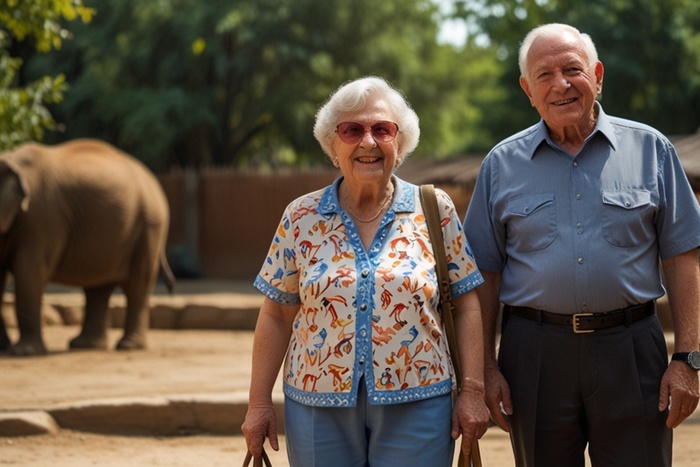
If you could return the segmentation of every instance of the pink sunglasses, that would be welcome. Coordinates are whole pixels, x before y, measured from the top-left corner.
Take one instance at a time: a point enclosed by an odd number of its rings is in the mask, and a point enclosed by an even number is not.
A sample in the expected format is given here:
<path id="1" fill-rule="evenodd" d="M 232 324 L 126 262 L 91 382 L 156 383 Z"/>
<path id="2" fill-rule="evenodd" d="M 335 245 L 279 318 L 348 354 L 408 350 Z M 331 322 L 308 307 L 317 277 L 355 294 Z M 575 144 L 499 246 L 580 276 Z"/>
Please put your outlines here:
<path id="1" fill-rule="evenodd" d="M 379 121 L 368 126 L 355 122 L 343 122 L 337 125 L 336 132 L 341 140 L 347 144 L 357 144 L 363 139 L 365 134 L 369 131 L 373 139 L 378 142 L 389 142 L 395 139 L 399 129 L 396 123 L 388 121 Z"/>

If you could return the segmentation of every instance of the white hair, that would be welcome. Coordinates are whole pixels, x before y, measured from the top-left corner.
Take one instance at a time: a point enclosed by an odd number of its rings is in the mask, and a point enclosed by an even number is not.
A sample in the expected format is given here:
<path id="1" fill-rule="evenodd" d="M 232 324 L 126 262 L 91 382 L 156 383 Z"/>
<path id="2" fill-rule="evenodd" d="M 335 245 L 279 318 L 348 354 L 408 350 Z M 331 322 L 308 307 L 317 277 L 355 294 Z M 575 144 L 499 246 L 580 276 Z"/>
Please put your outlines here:
<path id="1" fill-rule="evenodd" d="M 527 34 L 521 44 L 519 51 L 518 62 L 521 76 L 528 78 L 527 73 L 527 56 L 530 49 L 535 40 L 542 37 L 558 37 L 567 32 L 572 33 L 579 37 L 587 53 L 589 62 L 589 66 L 593 67 L 598 61 L 598 54 L 594 43 L 589 35 L 581 32 L 573 26 L 559 23 L 551 23 L 536 27 Z"/>
<path id="2" fill-rule="evenodd" d="M 346 113 L 360 111 L 372 100 L 381 100 L 386 103 L 387 107 L 399 129 L 397 136 L 398 148 L 398 159 L 397 166 L 417 147 L 420 135 L 419 118 L 402 93 L 393 87 L 385 79 L 375 76 L 367 76 L 346 83 L 336 90 L 320 108 L 317 113 L 313 133 L 325 153 L 332 159 L 332 144 L 335 137 L 335 131 L 341 115 Z"/>

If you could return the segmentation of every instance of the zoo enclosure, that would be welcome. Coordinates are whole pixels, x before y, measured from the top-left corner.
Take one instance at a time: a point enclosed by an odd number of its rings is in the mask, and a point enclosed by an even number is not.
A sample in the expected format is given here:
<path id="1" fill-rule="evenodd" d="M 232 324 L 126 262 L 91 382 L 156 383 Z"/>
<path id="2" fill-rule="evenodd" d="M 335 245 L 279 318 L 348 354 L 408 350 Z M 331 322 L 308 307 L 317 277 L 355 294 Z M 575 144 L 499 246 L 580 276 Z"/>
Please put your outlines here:
<path id="1" fill-rule="evenodd" d="M 338 169 L 317 169 L 264 173 L 223 169 L 206 169 L 199 172 L 189 171 L 176 171 L 157 175 L 167 196 L 171 214 L 168 242 L 168 248 L 171 265 L 176 272 L 181 252 L 196 261 L 203 277 L 213 278 L 253 280 L 260 268 L 269 248 L 273 235 L 287 204 L 297 197 L 328 185 L 340 175 Z M 428 182 L 423 179 L 430 176 L 422 163 L 399 169 L 399 176 L 415 183 L 434 183 L 448 192 L 453 199 L 461 217 L 465 214 L 471 190 L 448 183 Z"/>

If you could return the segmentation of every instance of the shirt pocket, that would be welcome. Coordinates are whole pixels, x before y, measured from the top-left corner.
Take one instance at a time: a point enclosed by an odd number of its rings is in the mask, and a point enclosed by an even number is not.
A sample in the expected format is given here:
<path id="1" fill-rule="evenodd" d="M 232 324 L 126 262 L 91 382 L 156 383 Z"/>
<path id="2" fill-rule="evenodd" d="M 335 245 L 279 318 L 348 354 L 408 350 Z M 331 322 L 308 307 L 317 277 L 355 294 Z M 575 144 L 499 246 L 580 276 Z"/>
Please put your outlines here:
<path id="1" fill-rule="evenodd" d="M 612 246 L 630 248 L 645 243 L 653 238 L 653 226 L 646 221 L 651 210 L 651 193 L 646 190 L 638 190 L 629 189 L 625 190 L 602 190 L 602 200 L 603 206 L 601 219 L 602 223 L 602 233 L 605 240 Z"/>
<path id="2" fill-rule="evenodd" d="M 538 194 L 524 195 L 509 199 L 506 206 L 507 216 L 507 233 L 509 245 L 517 251 L 525 252 L 539 250 L 546 248 L 554 241 L 557 236 L 555 200 L 554 193 L 540 193 Z"/>

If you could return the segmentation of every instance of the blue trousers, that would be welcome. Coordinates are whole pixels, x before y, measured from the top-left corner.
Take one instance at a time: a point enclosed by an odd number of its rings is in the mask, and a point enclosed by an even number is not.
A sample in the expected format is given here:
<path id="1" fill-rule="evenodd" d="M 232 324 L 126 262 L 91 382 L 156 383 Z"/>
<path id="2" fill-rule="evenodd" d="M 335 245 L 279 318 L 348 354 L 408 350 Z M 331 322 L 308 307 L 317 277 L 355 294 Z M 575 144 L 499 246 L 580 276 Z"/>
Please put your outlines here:
<path id="1" fill-rule="evenodd" d="M 360 381 L 357 407 L 347 408 L 335 408 L 304 406 L 286 397 L 285 404 L 285 434 L 290 467 L 412 467 L 451 467 L 453 458 L 454 442 L 450 437 L 452 404 L 450 394 L 414 402 L 390 405 L 372 405 L 368 403 L 364 381 Z"/>

